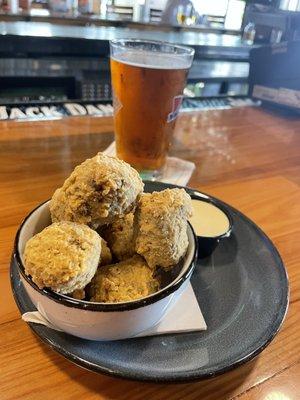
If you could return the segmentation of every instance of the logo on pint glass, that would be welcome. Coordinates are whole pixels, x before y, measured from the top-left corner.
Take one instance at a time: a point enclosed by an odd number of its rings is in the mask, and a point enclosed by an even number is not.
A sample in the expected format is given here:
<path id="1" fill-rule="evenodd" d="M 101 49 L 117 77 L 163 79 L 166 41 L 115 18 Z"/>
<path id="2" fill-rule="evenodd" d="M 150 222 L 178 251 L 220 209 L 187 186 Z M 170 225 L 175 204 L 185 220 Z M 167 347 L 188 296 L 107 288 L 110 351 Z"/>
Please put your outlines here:
<path id="1" fill-rule="evenodd" d="M 114 91 L 113 92 L 113 104 L 114 114 L 117 114 L 119 110 L 123 107 L 122 104 L 118 98 Z"/>
<path id="2" fill-rule="evenodd" d="M 173 99 L 172 112 L 168 114 L 167 121 L 168 123 L 171 122 L 176 119 L 179 113 L 179 110 L 182 103 L 183 97 L 182 95 L 178 95 L 180 96 L 175 96 Z"/>

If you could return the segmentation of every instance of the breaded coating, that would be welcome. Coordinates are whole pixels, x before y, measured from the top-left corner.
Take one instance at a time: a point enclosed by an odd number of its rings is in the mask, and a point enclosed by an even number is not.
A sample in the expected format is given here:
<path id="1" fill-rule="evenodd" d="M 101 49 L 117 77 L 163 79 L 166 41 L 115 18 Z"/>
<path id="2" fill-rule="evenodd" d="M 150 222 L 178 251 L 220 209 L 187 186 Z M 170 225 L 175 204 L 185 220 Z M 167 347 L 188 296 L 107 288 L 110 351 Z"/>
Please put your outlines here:
<path id="1" fill-rule="evenodd" d="M 105 240 L 101 238 L 101 252 L 99 264 L 98 268 L 105 265 L 111 264 L 112 260 L 112 257 L 111 252 Z M 74 298 L 80 300 L 84 299 L 89 292 L 88 287 L 82 289 L 78 289 L 71 293 L 69 296 Z"/>
<path id="2" fill-rule="evenodd" d="M 118 218 L 115 222 L 103 230 L 102 235 L 106 239 L 111 250 L 116 259 L 120 261 L 125 260 L 133 256 L 135 252 L 133 238 L 133 228 L 134 214 L 130 213 L 122 217 Z"/>
<path id="3" fill-rule="evenodd" d="M 74 169 L 74 170 L 61 187 L 55 191 L 50 203 L 50 211 L 53 222 L 66 220 L 86 224 L 95 229 L 99 226 L 110 223 L 120 216 L 131 212 L 135 207 L 139 196 L 143 190 L 143 184 L 138 173 L 127 163 L 116 158 L 108 156 L 102 153 L 98 153 L 95 157 L 88 159 Z"/>
<path id="4" fill-rule="evenodd" d="M 101 252 L 101 239 L 98 234 L 87 226 L 71 222 L 58 222 L 49 226 L 42 231 L 31 238 L 26 244 L 24 254 L 25 273 L 31 276 L 34 283 L 40 288 L 47 287 L 57 292 L 65 294 L 74 292 L 75 290 L 82 289 L 89 283 L 95 274 L 98 266 Z"/>
<path id="5" fill-rule="evenodd" d="M 99 265 L 102 266 L 110 264 L 112 261 L 112 256 L 111 251 L 108 246 L 106 241 L 102 238 L 101 239 L 101 250 L 100 261 Z"/>
<path id="6" fill-rule="evenodd" d="M 160 192 L 146 193 L 142 195 L 136 213 L 136 240 L 135 244 L 136 252 L 144 257 L 150 267 L 154 267 L 159 266 L 168 269 L 177 264 L 181 258 L 185 255 L 188 247 L 187 224 L 187 220 L 192 214 L 192 210 L 191 199 L 184 189 L 167 189 Z"/>
<path id="7" fill-rule="evenodd" d="M 74 290 L 70 295 L 69 293 L 69 296 L 75 298 L 73 299 L 82 300 L 85 298 L 86 294 L 84 289 L 78 289 Z"/>
<path id="8" fill-rule="evenodd" d="M 159 281 L 154 276 L 154 270 L 150 268 L 142 257 L 138 255 L 134 255 L 132 258 L 118 263 L 98 268 L 97 272 L 90 285 L 91 301 L 98 302 L 122 302 L 135 300 L 149 295 L 159 290 Z"/>

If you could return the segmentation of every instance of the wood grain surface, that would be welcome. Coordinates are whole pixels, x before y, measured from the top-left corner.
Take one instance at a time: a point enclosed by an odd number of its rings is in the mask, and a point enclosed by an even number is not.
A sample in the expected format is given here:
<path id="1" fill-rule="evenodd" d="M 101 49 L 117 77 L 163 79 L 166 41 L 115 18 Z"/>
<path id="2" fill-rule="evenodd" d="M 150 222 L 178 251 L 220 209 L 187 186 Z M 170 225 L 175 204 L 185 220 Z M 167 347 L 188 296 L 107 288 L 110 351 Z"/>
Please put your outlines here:
<path id="1" fill-rule="evenodd" d="M 178 120 L 172 154 L 194 162 L 197 167 L 188 185 L 218 197 L 242 211 L 257 223 L 268 234 L 280 251 L 288 271 L 291 288 L 291 295 L 289 311 L 283 327 L 272 343 L 253 361 L 231 372 L 212 380 L 187 384 L 152 384 L 121 380 L 93 373 L 79 368 L 57 354 L 35 337 L 29 328 L 21 319 L 11 293 L 8 271 L 14 235 L 23 217 L 40 202 L 50 197 L 56 187 L 60 185 L 76 164 L 106 148 L 113 138 L 112 118 L 97 118 L 81 117 L 42 122 L 0 122 L 0 207 L 1 211 L 0 228 L 0 400 L 95 399 L 127 400 L 152 399 L 156 400 L 181 399 L 221 400 L 225 399 L 254 400 L 300 400 L 300 270 L 300 119 L 282 116 L 256 108 L 242 108 L 229 110 L 208 111 L 182 114 Z"/>

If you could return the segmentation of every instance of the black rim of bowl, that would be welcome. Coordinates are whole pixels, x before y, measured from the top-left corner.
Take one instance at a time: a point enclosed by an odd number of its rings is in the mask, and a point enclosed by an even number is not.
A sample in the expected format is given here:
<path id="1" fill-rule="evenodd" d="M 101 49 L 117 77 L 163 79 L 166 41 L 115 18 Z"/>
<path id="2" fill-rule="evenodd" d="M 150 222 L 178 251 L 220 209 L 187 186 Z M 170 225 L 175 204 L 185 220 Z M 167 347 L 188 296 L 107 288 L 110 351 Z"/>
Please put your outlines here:
<path id="1" fill-rule="evenodd" d="M 50 200 L 47 200 L 40 204 L 31 211 L 23 220 L 16 234 L 14 245 L 14 255 L 18 268 L 18 269 L 22 276 L 34 290 L 56 302 L 68 307 L 81 309 L 87 311 L 110 312 L 127 311 L 150 305 L 168 296 L 178 290 L 183 283 L 191 276 L 195 267 L 195 261 L 197 257 L 198 244 L 197 243 L 197 237 L 191 224 L 188 222 L 192 235 L 194 243 L 194 250 L 192 255 L 192 259 L 186 270 L 180 278 L 176 279 L 165 288 L 147 297 L 128 302 L 121 303 L 100 303 L 74 299 L 66 295 L 62 295 L 47 288 L 41 289 L 32 281 L 30 277 L 26 275 L 24 267 L 18 248 L 19 239 L 21 231 L 25 223 L 34 212 Z"/>

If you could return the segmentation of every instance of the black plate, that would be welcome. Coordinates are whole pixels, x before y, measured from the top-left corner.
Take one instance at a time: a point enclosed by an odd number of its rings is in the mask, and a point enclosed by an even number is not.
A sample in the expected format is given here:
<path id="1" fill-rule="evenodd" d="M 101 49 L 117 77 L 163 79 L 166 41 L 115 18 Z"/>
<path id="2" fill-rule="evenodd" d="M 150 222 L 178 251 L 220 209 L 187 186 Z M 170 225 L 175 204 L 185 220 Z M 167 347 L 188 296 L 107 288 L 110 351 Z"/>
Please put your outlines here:
<path id="1" fill-rule="evenodd" d="M 288 308 L 288 278 L 282 261 L 274 245 L 256 225 L 238 211 L 214 198 L 214 200 L 228 211 L 233 220 L 234 228 L 230 237 L 222 241 L 211 257 L 199 260 L 192 278 L 192 284 L 208 327 L 206 332 L 175 334 L 110 342 L 94 342 L 77 338 L 36 324 L 29 324 L 32 330 L 45 342 L 58 352 L 73 362 L 90 370 L 130 379 L 153 381 L 191 381 L 215 376 L 230 370 L 252 359 L 268 345 L 280 328 Z M 11 269 L 11 283 L 16 301 L 21 313 L 35 309 L 28 297 L 21 282 L 16 265 L 12 258 Z M 146 191 L 160 190 L 174 186 L 153 182 L 146 182 Z M 186 189 L 194 197 L 199 198 L 199 192 Z"/>

